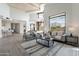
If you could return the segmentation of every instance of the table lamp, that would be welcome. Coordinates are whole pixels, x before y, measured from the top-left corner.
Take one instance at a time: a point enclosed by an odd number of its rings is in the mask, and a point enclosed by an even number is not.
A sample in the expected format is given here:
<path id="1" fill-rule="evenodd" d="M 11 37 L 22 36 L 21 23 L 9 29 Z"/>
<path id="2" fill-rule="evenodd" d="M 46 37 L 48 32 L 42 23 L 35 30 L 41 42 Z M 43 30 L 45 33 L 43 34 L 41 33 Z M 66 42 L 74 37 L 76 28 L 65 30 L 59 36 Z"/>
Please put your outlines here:
<path id="1" fill-rule="evenodd" d="M 72 34 L 75 30 L 75 28 L 73 27 L 71 27 L 69 28 L 70 36 L 72 36 Z"/>

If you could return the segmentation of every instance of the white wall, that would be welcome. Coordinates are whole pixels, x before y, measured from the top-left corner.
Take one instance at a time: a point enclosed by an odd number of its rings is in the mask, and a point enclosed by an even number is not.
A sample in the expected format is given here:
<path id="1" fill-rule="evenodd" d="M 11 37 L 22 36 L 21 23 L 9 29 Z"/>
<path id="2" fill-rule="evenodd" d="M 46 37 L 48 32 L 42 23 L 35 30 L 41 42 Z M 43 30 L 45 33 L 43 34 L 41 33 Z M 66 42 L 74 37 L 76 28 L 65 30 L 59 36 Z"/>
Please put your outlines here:
<path id="1" fill-rule="evenodd" d="M 4 3 L 0 3 L 0 15 L 4 16 L 5 17 L 10 17 L 10 10 L 8 5 Z"/>
<path id="2" fill-rule="evenodd" d="M 34 21 L 38 20 L 38 16 L 37 13 L 30 13 L 30 21 L 34 22 Z"/>
<path id="3" fill-rule="evenodd" d="M 79 37 L 79 3 L 75 4 L 72 4 L 72 19 L 70 20 L 74 20 L 70 22 L 72 23 L 70 23 L 72 27 L 73 26 L 75 29 L 74 34 L 77 34 Z"/>
<path id="4" fill-rule="evenodd" d="M 23 20 L 28 20 L 28 14 L 25 14 L 27 13 L 16 8 L 10 7 L 10 15 L 12 19 Z"/>

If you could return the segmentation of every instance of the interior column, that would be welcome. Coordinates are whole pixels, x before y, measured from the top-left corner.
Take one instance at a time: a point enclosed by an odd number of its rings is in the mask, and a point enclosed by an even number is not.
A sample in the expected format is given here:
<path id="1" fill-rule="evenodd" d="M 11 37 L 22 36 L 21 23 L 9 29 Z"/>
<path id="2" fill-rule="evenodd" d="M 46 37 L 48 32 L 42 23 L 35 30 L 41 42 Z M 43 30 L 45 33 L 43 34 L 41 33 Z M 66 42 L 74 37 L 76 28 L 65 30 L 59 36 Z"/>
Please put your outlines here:
<path id="1" fill-rule="evenodd" d="M 2 20 L 0 18 L 0 39 L 2 36 Z"/>

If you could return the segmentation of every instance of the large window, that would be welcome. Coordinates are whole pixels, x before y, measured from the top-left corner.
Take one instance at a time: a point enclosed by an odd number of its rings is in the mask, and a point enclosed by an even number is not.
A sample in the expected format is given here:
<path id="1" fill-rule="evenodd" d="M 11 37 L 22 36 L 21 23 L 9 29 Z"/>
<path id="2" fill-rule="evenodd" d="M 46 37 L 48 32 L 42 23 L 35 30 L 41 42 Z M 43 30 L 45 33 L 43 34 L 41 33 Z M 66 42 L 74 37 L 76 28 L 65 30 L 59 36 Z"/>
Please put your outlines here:
<path id="1" fill-rule="evenodd" d="M 54 16 L 50 16 L 50 31 L 53 31 L 51 32 L 56 31 L 65 31 L 65 13 L 62 14 L 61 14 Z"/>

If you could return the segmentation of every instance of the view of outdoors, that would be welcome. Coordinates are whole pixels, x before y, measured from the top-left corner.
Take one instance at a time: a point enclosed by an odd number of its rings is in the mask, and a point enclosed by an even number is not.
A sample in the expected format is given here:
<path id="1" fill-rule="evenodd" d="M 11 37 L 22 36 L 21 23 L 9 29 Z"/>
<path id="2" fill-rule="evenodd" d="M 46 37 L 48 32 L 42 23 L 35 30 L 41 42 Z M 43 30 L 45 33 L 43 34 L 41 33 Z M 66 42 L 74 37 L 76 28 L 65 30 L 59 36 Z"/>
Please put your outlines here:
<path id="1" fill-rule="evenodd" d="M 63 31 L 65 27 L 65 16 L 64 15 L 62 16 L 54 17 L 50 19 L 50 31 Z"/>

